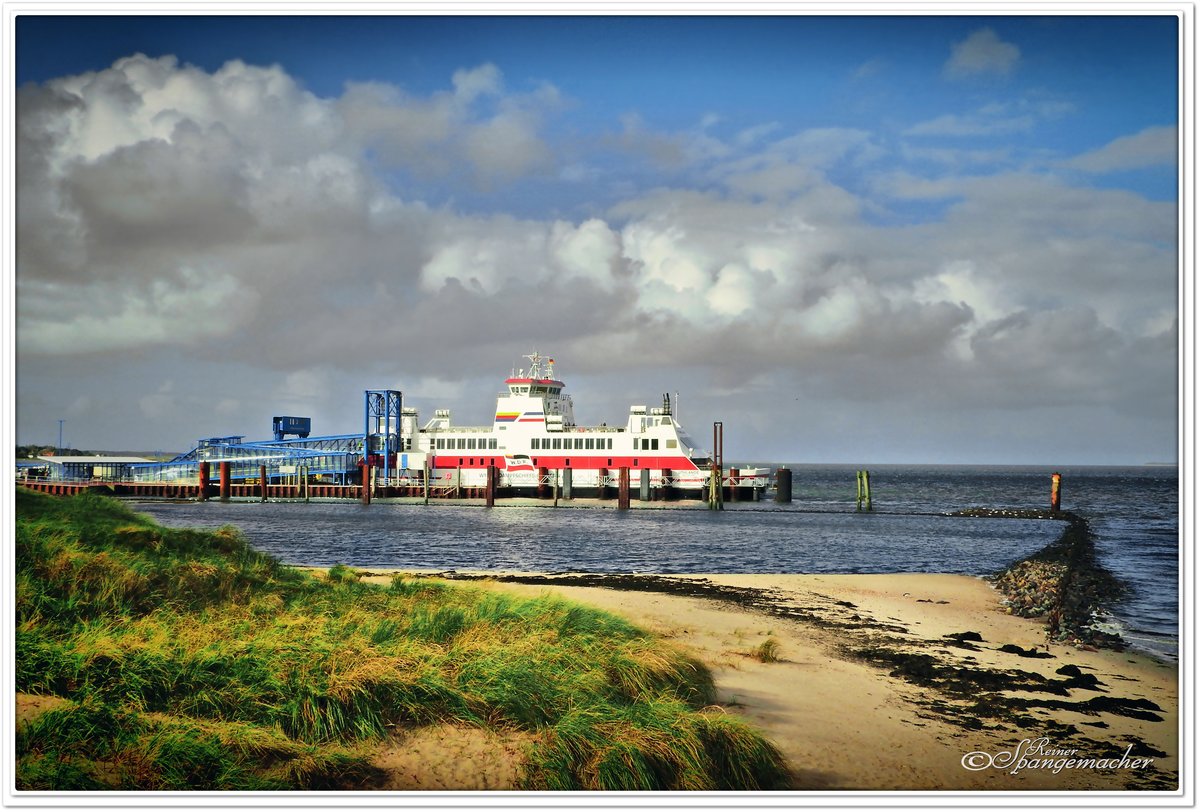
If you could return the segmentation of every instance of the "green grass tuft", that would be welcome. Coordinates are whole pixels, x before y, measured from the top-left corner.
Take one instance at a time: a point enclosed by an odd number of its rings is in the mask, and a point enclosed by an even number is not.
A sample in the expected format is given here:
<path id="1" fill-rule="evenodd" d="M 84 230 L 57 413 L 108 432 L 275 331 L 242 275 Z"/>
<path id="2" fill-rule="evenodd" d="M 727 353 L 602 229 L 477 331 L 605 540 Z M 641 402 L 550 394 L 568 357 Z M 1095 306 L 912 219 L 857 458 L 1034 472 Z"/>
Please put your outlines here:
<path id="1" fill-rule="evenodd" d="M 760 661 L 764 663 L 773 663 L 781 661 L 780 648 L 777 640 L 771 637 L 769 637 L 753 650 L 752 655 Z"/>
<path id="2" fill-rule="evenodd" d="M 21 789 L 234 790 L 363 788 L 382 780 L 369 755 L 394 729 L 446 722 L 529 731 L 523 787 L 533 789 L 757 789 L 781 786 L 787 774 L 778 751 L 744 724 L 704 710 L 716 695 L 709 670 L 681 651 L 614 615 L 553 597 L 527 599 L 425 579 L 396 577 L 387 588 L 361 582 L 353 569 L 340 564 L 318 579 L 255 552 L 233 527 L 210 532 L 163 528 L 114 500 L 90 495 L 62 499 L 18 490 L 16 541 L 16 687 L 19 692 L 57 696 L 71 701 L 22 725 L 17 735 L 17 784 Z"/>

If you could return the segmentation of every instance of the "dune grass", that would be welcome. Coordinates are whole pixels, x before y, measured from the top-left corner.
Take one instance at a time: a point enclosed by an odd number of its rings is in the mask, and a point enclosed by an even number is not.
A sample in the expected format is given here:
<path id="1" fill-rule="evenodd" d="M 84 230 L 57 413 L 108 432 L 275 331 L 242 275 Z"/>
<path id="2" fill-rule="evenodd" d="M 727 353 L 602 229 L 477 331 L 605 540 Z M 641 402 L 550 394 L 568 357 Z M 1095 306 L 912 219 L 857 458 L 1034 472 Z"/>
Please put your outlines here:
<path id="1" fill-rule="evenodd" d="M 16 537 L 16 690 L 71 700 L 22 726 L 17 739 L 17 780 L 19 789 L 349 789 L 374 787 L 383 777 L 371 761 L 372 750 L 395 729 L 449 722 L 531 732 L 523 789 L 767 789 L 785 786 L 786 772 L 779 752 L 751 729 L 714 708 L 713 678 L 701 663 L 614 615 L 552 597 L 525 599 L 432 580 L 397 578 L 387 587 L 361 583 L 352 569 L 340 566 L 317 578 L 255 552 L 232 527 L 212 532 L 164 528 L 111 499 L 87 494 L 61 499 L 18 489 Z"/>

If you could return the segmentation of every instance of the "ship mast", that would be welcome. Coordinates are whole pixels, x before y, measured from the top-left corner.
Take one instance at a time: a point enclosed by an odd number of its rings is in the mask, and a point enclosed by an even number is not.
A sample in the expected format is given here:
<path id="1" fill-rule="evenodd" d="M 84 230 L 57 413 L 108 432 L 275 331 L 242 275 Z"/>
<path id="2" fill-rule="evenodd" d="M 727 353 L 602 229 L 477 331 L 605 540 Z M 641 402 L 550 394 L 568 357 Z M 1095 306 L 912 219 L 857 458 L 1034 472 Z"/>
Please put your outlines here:
<path id="1" fill-rule="evenodd" d="M 532 379 L 539 379 L 544 377 L 541 367 L 541 355 L 535 350 L 530 354 L 522 356 L 530 360 L 531 364 L 528 375 Z M 546 375 L 552 375 L 553 372 L 552 367 Z M 553 364 L 552 360 L 548 363 Z"/>

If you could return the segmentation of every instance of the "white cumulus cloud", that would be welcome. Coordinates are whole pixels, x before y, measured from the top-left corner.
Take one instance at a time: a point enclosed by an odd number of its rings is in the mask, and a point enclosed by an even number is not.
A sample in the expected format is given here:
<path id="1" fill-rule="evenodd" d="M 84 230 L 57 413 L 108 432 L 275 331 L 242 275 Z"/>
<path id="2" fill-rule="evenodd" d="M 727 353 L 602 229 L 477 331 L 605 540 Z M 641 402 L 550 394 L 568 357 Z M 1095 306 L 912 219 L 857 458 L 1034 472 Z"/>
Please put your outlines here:
<path id="1" fill-rule="evenodd" d="M 992 74 L 1005 75 L 1013 70 L 1020 58 L 1020 50 L 1016 45 L 1003 41 L 991 28 L 982 28 L 972 33 L 964 40 L 953 45 L 951 55 L 944 68 L 946 75 L 953 77 L 964 77 L 982 74 Z"/>

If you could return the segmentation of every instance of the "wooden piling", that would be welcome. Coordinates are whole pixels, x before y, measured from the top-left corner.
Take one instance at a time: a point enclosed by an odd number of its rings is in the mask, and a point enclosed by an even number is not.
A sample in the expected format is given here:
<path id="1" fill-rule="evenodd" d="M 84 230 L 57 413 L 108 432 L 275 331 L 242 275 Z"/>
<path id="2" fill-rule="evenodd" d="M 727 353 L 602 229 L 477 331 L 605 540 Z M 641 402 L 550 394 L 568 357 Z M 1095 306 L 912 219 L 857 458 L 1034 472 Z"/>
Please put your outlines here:
<path id="1" fill-rule="evenodd" d="M 564 500 L 571 500 L 573 497 L 573 472 L 571 468 L 567 468 L 562 471 L 562 496 Z"/>
<path id="2" fill-rule="evenodd" d="M 608 468 L 600 468 L 598 472 L 597 493 L 597 498 L 605 501 L 608 497 L 608 477 L 609 473 Z"/>
<path id="3" fill-rule="evenodd" d="M 549 471 L 547 467 L 538 467 L 538 482 L 536 491 L 538 499 L 545 499 L 549 497 Z"/>
<path id="4" fill-rule="evenodd" d="M 361 480 L 361 501 L 363 505 L 369 505 L 371 501 L 371 468 L 365 461 L 360 464 Z"/>
<path id="5" fill-rule="evenodd" d="M 259 465 L 259 471 L 260 489 L 261 501 L 266 502 L 268 498 L 268 486 L 267 467 L 264 465 Z"/>
<path id="6" fill-rule="evenodd" d="M 487 507 L 491 508 L 495 506 L 496 488 L 498 473 L 497 467 L 493 465 L 489 465 L 487 469 L 487 478 L 485 498 Z"/>
<path id="7" fill-rule="evenodd" d="M 645 502 L 650 501 L 650 489 L 651 471 L 647 468 L 640 469 L 639 497 L 640 501 Z"/>
<path id="8" fill-rule="evenodd" d="M 200 461 L 198 467 L 198 474 L 197 497 L 198 501 L 206 501 L 208 497 L 208 486 L 210 474 L 210 464 L 206 461 Z"/>
<path id="9" fill-rule="evenodd" d="M 776 472 L 776 490 L 774 500 L 777 503 L 790 503 L 792 500 L 792 473 L 790 469 L 780 467 Z"/>
<path id="10" fill-rule="evenodd" d="M 872 511 L 872 498 L 870 484 L 870 475 L 869 471 L 864 469 L 856 472 L 857 491 L 856 504 L 856 510 L 860 511 L 864 510 L 864 504 L 866 511 Z"/>
<path id="11" fill-rule="evenodd" d="M 661 473 L 661 489 L 660 498 L 664 501 L 671 501 L 673 497 L 673 490 L 671 484 L 673 480 L 673 473 L 671 469 L 663 469 Z"/>
<path id="12" fill-rule="evenodd" d="M 222 460 L 219 464 L 219 500 L 227 503 L 230 499 L 230 463 Z"/>
<path id="13" fill-rule="evenodd" d="M 1056 513 L 1060 511 L 1061 507 L 1061 474 L 1057 472 L 1053 472 L 1051 478 L 1051 511 Z"/>
<path id="14" fill-rule="evenodd" d="M 619 469 L 618 492 L 618 509 L 623 510 L 629 509 L 630 505 L 630 469 L 626 466 Z"/>
<path id="15" fill-rule="evenodd" d="M 709 508 L 713 510 L 723 510 L 724 499 L 723 486 L 723 421 L 715 421 L 713 425 L 713 447 L 712 470 L 710 481 L 709 502 Z"/>

